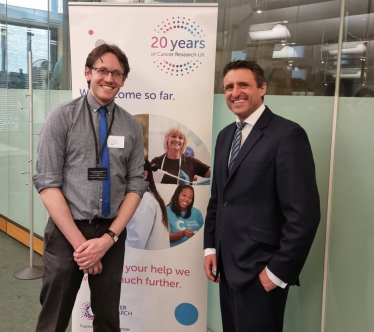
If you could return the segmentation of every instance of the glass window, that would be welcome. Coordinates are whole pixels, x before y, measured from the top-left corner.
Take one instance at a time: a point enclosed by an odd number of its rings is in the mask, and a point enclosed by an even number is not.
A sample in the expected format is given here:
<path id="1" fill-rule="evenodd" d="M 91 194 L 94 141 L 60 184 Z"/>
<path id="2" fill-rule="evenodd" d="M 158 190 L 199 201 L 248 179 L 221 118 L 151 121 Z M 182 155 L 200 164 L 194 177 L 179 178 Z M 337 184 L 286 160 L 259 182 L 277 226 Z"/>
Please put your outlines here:
<path id="1" fill-rule="evenodd" d="M 33 51 L 33 60 L 34 88 L 46 88 L 51 70 L 50 52 L 48 46 L 49 34 L 47 29 L 29 28 L 24 26 L 12 25 L 7 25 L 7 56 L 8 88 L 18 88 L 22 89 L 28 86 L 28 75 L 29 71 L 28 62 L 28 51 Z M 1 54 L 4 61 L 6 58 L 6 51 Z"/>
<path id="2" fill-rule="evenodd" d="M 233 0 L 227 1 L 219 0 L 219 11 L 217 45 L 216 74 L 215 90 L 218 94 L 223 92 L 220 77 L 222 69 L 226 63 L 234 59 L 256 60 L 264 68 L 268 86 L 267 95 L 321 96 L 334 95 L 337 64 L 337 51 L 341 3 L 337 1 L 299 0 L 271 1 L 259 0 L 241 1 Z M 369 14 L 373 7 L 368 0 L 350 1 L 344 30 L 341 78 L 341 95 L 353 96 L 357 90 L 359 85 L 364 86 L 372 85 L 374 77 L 371 73 L 373 67 L 374 47 L 370 41 L 374 27 L 373 14 Z"/>
<path id="3" fill-rule="evenodd" d="M 10 6 L 14 6 L 26 8 L 36 9 L 41 10 L 48 11 L 48 0 L 31 0 L 33 1 L 27 0 L 7 0 L 7 5 Z"/>
<path id="4" fill-rule="evenodd" d="M 28 29 L 25 27 L 13 25 L 7 25 L 7 69 L 9 77 L 8 82 L 8 88 L 17 88 L 18 84 L 18 77 L 21 72 L 26 73 L 28 72 L 28 60 L 27 56 L 28 42 Z"/>
<path id="5" fill-rule="evenodd" d="M 374 22 L 374 7 L 371 1 L 365 0 L 358 3 L 357 1 L 347 0 L 344 22 L 341 65 L 340 76 L 340 84 L 339 95 L 346 97 L 354 96 L 355 97 L 374 97 L 374 45 L 373 40 Z M 335 57 L 329 61 L 332 67 L 332 75 L 336 69 L 336 55 L 329 49 L 330 58 Z M 337 41 L 333 40 L 330 46 L 335 45 Z"/>

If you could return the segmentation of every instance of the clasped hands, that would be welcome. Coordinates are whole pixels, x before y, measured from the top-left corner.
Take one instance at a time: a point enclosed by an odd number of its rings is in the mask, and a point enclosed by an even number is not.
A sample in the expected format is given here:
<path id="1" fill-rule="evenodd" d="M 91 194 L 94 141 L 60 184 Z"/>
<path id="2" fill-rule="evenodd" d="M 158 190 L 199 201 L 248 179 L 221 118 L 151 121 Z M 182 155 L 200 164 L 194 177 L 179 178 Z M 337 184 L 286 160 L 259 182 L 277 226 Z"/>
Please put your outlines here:
<path id="1" fill-rule="evenodd" d="M 78 265 L 80 270 L 83 270 L 83 272 L 93 275 L 101 274 L 103 267 L 101 259 L 112 245 L 113 241 L 109 238 L 99 237 L 101 238 L 97 238 L 88 240 L 80 245 L 75 251 L 73 255 L 74 259 Z"/>
<path id="2" fill-rule="evenodd" d="M 190 229 L 187 229 L 183 231 L 183 235 L 190 238 L 191 237 L 196 233 L 194 231 Z"/>

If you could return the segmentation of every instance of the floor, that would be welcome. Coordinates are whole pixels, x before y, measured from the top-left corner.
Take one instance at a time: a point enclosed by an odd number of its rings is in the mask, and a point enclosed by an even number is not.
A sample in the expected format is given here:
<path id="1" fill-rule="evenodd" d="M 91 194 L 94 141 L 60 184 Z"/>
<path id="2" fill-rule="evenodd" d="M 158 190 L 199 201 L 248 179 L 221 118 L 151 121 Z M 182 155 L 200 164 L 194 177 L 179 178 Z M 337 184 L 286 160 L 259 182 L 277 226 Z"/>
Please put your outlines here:
<path id="1" fill-rule="evenodd" d="M 0 230 L 0 332 L 22 332 L 35 331 L 35 326 L 40 309 L 39 298 L 39 294 L 41 286 L 41 279 L 29 280 L 21 280 L 14 277 L 14 273 L 23 268 L 30 267 L 30 249 L 14 239 Z M 34 256 L 34 265 L 42 265 L 42 257 L 35 253 Z"/>
<path id="2" fill-rule="evenodd" d="M 34 332 L 37 320 L 41 307 L 39 301 L 39 295 L 42 283 L 42 279 L 26 280 L 21 280 L 14 277 L 14 274 L 21 269 L 26 268 L 30 266 L 30 249 L 0 230 L 0 332 Z M 34 252 L 33 259 L 33 266 L 42 266 L 42 256 Z M 70 324 L 67 331 L 71 331 L 71 322 Z"/>

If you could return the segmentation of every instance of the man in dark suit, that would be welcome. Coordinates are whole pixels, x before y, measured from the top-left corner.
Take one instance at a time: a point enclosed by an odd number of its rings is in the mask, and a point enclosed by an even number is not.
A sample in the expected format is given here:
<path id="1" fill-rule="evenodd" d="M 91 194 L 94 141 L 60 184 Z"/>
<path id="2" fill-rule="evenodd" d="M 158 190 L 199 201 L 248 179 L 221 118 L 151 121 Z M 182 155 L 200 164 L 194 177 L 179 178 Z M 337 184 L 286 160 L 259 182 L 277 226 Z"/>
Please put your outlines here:
<path id="1" fill-rule="evenodd" d="M 237 117 L 236 123 L 230 124 L 219 133 L 216 144 L 211 198 L 209 202 L 205 226 L 204 242 L 205 254 L 205 271 L 208 278 L 213 281 L 220 282 L 220 299 L 223 328 L 224 332 L 275 332 L 282 331 L 284 313 L 289 285 L 298 284 L 298 278 L 312 244 L 320 219 L 320 209 L 312 151 L 305 131 L 297 124 L 274 114 L 263 103 L 266 87 L 264 71 L 256 62 L 239 60 L 228 63 L 223 71 L 222 78 L 226 101 L 229 108 Z"/>

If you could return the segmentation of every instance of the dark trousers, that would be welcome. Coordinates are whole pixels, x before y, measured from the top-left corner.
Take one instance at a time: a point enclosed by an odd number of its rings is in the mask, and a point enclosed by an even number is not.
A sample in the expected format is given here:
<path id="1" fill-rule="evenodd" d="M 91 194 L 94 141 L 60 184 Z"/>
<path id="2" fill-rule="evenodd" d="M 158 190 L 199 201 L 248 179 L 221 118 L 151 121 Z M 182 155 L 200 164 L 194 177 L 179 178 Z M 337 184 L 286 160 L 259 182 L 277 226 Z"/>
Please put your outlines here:
<path id="1" fill-rule="evenodd" d="M 44 266 L 43 283 L 40 298 L 42 309 L 38 320 L 36 332 L 63 332 L 67 329 L 76 298 L 84 275 L 73 258 L 74 249 L 52 220 L 49 219 L 45 231 L 43 260 Z M 119 309 L 121 289 L 121 281 L 124 261 L 126 230 L 124 230 L 117 241 L 108 251 L 101 260 L 104 269 L 100 275 L 87 275 L 91 294 L 91 308 L 94 315 L 93 324 L 93 332 L 119 332 Z M 112 221 L 97 224 L 77 221 L 76 224 L 87 240 L 100 237 L 107 231 Z"/>
<path id="2" fill-rule="evenodd" d="M 224 332 L 281 332 L 283 329 L 283 321 L 285 308 L 288 292 L 288 286 L 284 289 L 278 287 L 269 292 L 265 291 L 258 277 L 243 289 L 237 290 L 230 287 L 227 282 L 222 266 L 220 272 L 220 297 L 221 313 Z"/>

